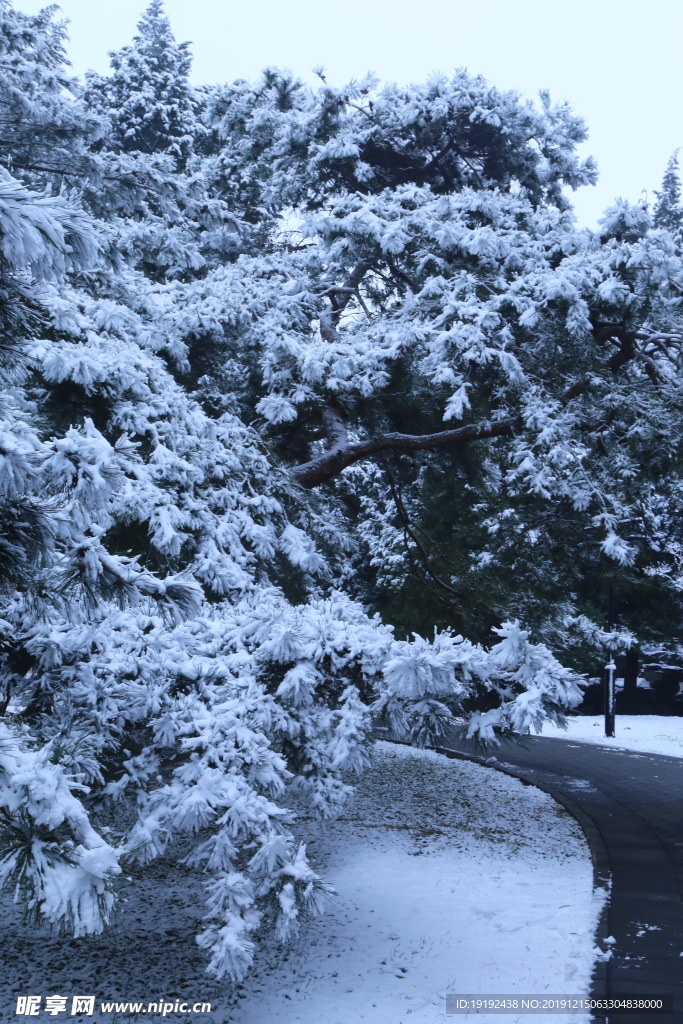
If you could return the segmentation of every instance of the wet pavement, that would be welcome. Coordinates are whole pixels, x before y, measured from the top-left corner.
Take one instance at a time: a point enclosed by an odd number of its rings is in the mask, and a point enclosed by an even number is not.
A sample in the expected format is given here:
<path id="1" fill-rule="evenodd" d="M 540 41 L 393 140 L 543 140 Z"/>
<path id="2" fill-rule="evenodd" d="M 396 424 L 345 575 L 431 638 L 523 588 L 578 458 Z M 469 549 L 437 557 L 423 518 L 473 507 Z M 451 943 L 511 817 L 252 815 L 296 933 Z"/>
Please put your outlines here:
<path id="1" fill-rule="evenodd" d="M 674 1014 L 616 1012 L 595 1019 L 610 1024 L 646 1024 L 657 1019 L 668 1024 L 683 1024 L 683 759 L 546 737 L 523 737 L 486 752 L 456 732 L 449 734 L 438 749 L 443 753 L 471 758 L 514 775 L 549 792 L 579 820 L 592 850 L 597 885 L 611 884 L 610 895 L 596 938 L 601 949 L 612 954 L 596 966 L 592 994 L 599 997 L 620 995 L 647 998 L 663 995 L 674 996 Z"/>

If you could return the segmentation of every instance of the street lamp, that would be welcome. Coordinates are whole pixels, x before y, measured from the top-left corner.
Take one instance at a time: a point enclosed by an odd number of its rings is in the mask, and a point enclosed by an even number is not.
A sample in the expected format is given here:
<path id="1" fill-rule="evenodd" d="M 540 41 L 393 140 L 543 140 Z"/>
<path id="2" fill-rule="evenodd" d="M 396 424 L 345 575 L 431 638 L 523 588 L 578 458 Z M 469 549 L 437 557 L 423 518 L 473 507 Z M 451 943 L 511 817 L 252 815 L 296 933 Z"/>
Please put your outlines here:
<path id="1" fill-rule="evenodd" d="M 604 713 L 605 721 L 605 737 L 614 737 L 615 733 L 615 676 L 616 666 L 612 656 L 605 667 Z"/>
<path id="2" fill-rule="evenodd" d="M 605 667 L 604 688 L 604 724 L 606 737 L 614 737 L 615 733 L 615 675 L 616 667 L 612 650 L 610 647 L 610 659 Z M 608 632 L 613 632 L 614 616 L 614 599 L 612 581 L 608 582 Z"/>

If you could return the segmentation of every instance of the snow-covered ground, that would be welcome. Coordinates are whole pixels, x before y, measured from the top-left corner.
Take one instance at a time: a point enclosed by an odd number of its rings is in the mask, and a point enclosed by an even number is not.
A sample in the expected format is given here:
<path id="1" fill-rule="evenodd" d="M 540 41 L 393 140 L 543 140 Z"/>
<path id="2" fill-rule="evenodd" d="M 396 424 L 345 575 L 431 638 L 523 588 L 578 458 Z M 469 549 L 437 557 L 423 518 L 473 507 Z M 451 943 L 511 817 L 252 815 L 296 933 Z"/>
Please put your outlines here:
<path id="1" fill-rule="evenodd" d="M 445 993 L 587 993 L 593 963 L 594 933 L 602 901 L 593 893 L 591 860 L 579 826 L 544 793 L 486 767 L 387 743 L 379 743 L 372 767 L 361 777 L 354 801 L 339 821 L 323 824 L 302 815 L 299 827 L 315 865 L 339 892 L 326 914 L 305 924 L 294 944 L 284 949 L 274 944 L 260 950 L 252 975 L 236 998 L 203 976 L 203 959 L 193 939 L 202 909 L 195 875 L 169 864 L 158 864 L 134 883 L 138 887 L 116 929 L 101 937 L 67 940 L 20 925 L 5 902 L 0 950 L 0 1005 L 13 1021 L 17 993 L 73 995 L 95 993 L 99 999 L 207 999 L 215 1006 L 210 1015 L 118 1015 L 116 1023 L 132 1020 L 217 1024 L 350 1024 L 428 1024 L 465 1019 L 445 1015 Z M 558 1018 L 486 1015 L 475 1020 L 540 1023 Z M 114 1013 L 81 1018 L 114 1024 Z"/>
<path id="2" fill-rule="evenodd" d="M 542 792 L 489 769 L 427 752 L 380 742 L 373 767 L 362 779 L 353 805 L 340 821 L 323 826 L 310 820 L 307 831 L 311 852 L 340 895 L 327 915 L 308 924 L 293 949 L 283 952 L 271 948 L 261 952 L 249 990 L 231 1013 L 232 1024 L 259 1024 L 274 1019 L 280 1024 L 434 1024 L 466 1018 L 445 1016 L 445 993 L 585 993 L 589 985 L 600 900 L 593 894 L 591 861 L 580 830 L 572 818 Z M 477 1021 L 551 1020 L 557 1017 L 476 1016 Z"/>
<path id="3" fill-rule="evenodd" d="M 542 735 L 638 751 L 664 754 L 683 757 L 683 717 L 673 717 L 638 715 L 617 715 L 614 738 L 604 737 L 604 716 L 571 716 L 567 731 L 546 723 L 543 727 Z"/>

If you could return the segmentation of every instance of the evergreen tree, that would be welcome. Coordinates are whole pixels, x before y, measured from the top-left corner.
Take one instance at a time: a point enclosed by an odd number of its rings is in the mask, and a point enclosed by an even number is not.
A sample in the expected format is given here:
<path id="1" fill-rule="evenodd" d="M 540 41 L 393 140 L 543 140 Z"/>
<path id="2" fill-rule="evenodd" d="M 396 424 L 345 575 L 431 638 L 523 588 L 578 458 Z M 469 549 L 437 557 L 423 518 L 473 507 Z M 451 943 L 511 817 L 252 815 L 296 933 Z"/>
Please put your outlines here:
<path id="1" fill-rule="evenodd" d="M 0 237 L 3 243 L 0 261 L 0 385 L 2 389 L 2 447 L 0 477 L 0 550 L 3 556 L 0 571 L 0 591 L 19 586 L 24 590 L 29 586 L 32 574 L 46 562 L 54 546 L 56 499 L 45 495 L 45 481 L 40 469 L 49 451 L 35 427 L 33 414 L 36 409 L 22 385 L 26 381 L 28 367 L 26 344 L 45 323 L 34 282 L 48 279 L 68 266 L 86 261 L 96 248 L 85 219 L 65 202 L 31 193 L 4 170 L 0 176 Z"/>
<path id="2" fill-rule="evenodd" d="M 656 192 L 657 200 L 654 210 L 653 221 L 655 227 L 669 230 L 675 237 L 679 237 L 683 220 L 683 209 L 681 205 L 681 191 L 678 160 L 678 150 L 670 158 L 663 178 L 661 192 Z"/>
<path id="3" fill-rule="evenodd" d="M 406 93 L 392 88 L 374 94 L 372 82 L 297 100 L 293 110 L 279 112 L 274 95 L 254 94 L 252 119 L 270 122 L 270 143 L 257 158 L 272 169 L 259 173 L 262 206 L 298 209 L 298 231 L 281 236 L 280 266 L 287 266 L 266 316 L 261 302 L 244 336 L 263 353 L 256 368 L 268 393 L 255 406 L 293 466 L 294 477 L 309 488 L 335 484 L 370 552 L 361 554 L 355 590 L 410 631 L 408 616 L 416 574 L 432 592 L 423 622 L 451 623 L 482 639 L 493 623 L 518 614 L 586 671 L 606 640 L 599 597 L 615 568 L 630 589 L 636 576 L 648 594 L 656 576 L 666 591 L 679 572 L 676 514 L 681 460 L 676 371 L 680 341 L 680 264 L 668 238 L 652 236 L 646 210 L 618 202 L 594 237 L 575 230 L 559 186 L 592 181 L 594 168 L 577 162 L 573 149 L 584 131 L 568 110 L 545 103 L 539 112 L 462 74 Z M 249 265 L 249 285 L 240 283 L 244 262 L 229 275 L 244 319 L 258 280 L 258 267 Z M 663 494 L 668 507 L 666 540 L 651 530 Z M 244 143 L 226 135 L 226 151 L 235 164 Z M 673 622 L 680 608 L 675 585 L 669 592 Z M 647 628 L 657 630 L 656 598 Z M 243 88 L 234 103 L 244 110 Z"/>
<path id="4" fill-rule="evenodd" d="M 0 163 L 32 185 L 49 183 L 57 189 L 72 181 L 78 172 L 86 169 L 87 153 L 81 142 L 85 136 L 95 137 L 99 129 L 98 119 L 87 113 L 78 96 L 78 84 L 67 72 L 65 56 L 66 30 L 64 25 L 55 21 L 56 5 L 47 6 L 38 15 L 28 15 L 14 9 L 9 0 L 0 0 L 0 148 Z"/>
<path id="5" fill-rule="evenodd" d="M 164 153 L 174 158 L 179 167 L 184 165 L 198 140 L 197 103 L 189 83 L 191 60 L 188 43 L 177 44 L 163 9 L 163 0 L 152 0 L 138 24 L 138 32 L 131 45 L 110 54 L 113 73 L 108 79 L 91 73 L 88 77 L 88 102 L 108 118 L 111 128 L 101 146 L 117 152 Z"/>
<path id="6" fill-rule="evenodd" d="M 682 268 L 667 232 L 651 232 L 646 211 L 618 203 L 597 234 L 576 231 L 562 188 L 592 182 L 596 170 L 575 156 L 585 128 L 565 106 L 535 108 L 464 73 L 405 90 L 368 82 L 314 92 L 278 73 L 197 95 L 188 85 L 188 50 L 175 44 L 159 1 L 152 2 L 133 44 L 114 57 L 112 78 L 91 78 L 83 96 L 66 91 L 61 32 L 48 15 L 26 22 L 2 0 L 10 60 L 0 93 L 20 104 L 22 82 L 54 81 L 21 109 L 22 139 L 35 127 L 51 162 L 23 157 L 21 182 L 8 171 L 0 185 L 3 385 L 2 542 L 9 553 L 1 618 L 5 717 L 0 727 L 0 880 L 18 885 L 30 911 L 82 934 L 102 929 L 112 913 L 122 864 L 156 858 L 183 836 L 207 906 L 199 941 L 214 975 L 241 978 L 265 929 L 285 939 L 328 891 L 298 843 L 292 798 L 324 815 L 338 812 L 351 788 L 343 772 L 363 768 L 373 719 L 426 743 L 458 715 L 484 740 L 558 719 L 581 698 L 577 677 L 517 621 L 520 613 L 561 651 L 580 638 L 606 640 L 580 593 L 568 594 L 560 617 L 542 616 L 537 594 L 558 592 L 569 538 L 583 566 L 593 557 L 680 590 L 681 439 L 678 389 Z M 424 614 L 419 635 L 405 613 L 400 638 L 367 605 L 389 608 L 385 592 L 398 580 L 412 606 L 411 558 L 436 587 L 487 592 L 466 611 L 473 636 L 430 627 L 451 621 Z M 444 563 L 435 567 L 428 535 L 446 543 Z M 76 189 L 56 194 L 68 167 Z M 7 592 L 26 571 L 37 582 Z"/>
<path id="7" fill-rule="evenodd" d="M 223 409 L 210 418 L 168 370 L 183 365 L 186 338 L 203 314 L 189 303 L 188 320 L 177 324 L 170 293 L 157 279 L 187 272 L 187 248 L 222 251 L 219 230 L 207 241 L 210 208 L 201 224 L 183 222 L 173 203 L 139 206 L 146 179 L 155 174 L 164 196 L 198 198 L 164 155 L 129 161 L 129 180 L 118 177 L 118 155 L 102 155 L 83 167 L 80 195 L 92 205 L 89 213 L 68 200 L 28 191 L 8 176 L 0 210 L 0 238 L 7 303 L 8 359 L 20 351 L 29 374 L 23 391 L 10 379 L 3 400 L 3 545 L 15 559 L 5 581 L 10 584 L 28 567 L 42 569 L 41 581 L 6 597 L 2 620 L 3 723 L 0 762 L 1 881 L 17 885 L 31 914 L 82 934 L 102 930 L 114 906 L 114 885 L 123 858 L 150 860 L 179 835 L 197 833 L 192 858 L 207 899 L 206 925 L 199 937 L 215 974 L 239 977 L 248 965 L 257 928 L 270 927 L 286 939 L 302 913 L 317 910 L 326 887 L 306 863 L 304 852 L 287 827 L 291 815 L 277 800 L 295 786 L 321 814 L 338 808 L 349 789 L 338 777 L 344 765 L 361 764 L 370 718 L 354 684 L 376 677 L 391 642 L 390 633 L 345 598 L 316 598 L 328 570 L 305 530 L 307 514 L 294 499 L 290 515 L 282 500 L 292 488 L 269 462 L 256 433 Z M 123 801 L 138 820 L 107 842 L 91 823 L 102 810 Z M 34 502 L 46 494 L 56 497 L 55 515 L 38 530 Z M 291 604 L 276 582 L 279 576 L 299 577 L 299 607 Z M 152 263 L 154 241 L 164 229 L 175 242 Z M 47 126 L 55 109 L 37 111 Z M 33 305 L 41 324 L 31 331 Z"/>

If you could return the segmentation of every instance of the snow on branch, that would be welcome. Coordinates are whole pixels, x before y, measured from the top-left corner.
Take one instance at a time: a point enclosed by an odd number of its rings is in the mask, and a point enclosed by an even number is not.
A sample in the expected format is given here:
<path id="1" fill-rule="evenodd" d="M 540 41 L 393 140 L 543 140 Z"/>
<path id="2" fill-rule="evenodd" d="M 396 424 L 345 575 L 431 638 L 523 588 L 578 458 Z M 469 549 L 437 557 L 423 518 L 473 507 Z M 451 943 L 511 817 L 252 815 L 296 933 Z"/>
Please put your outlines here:
<path id="1" fill-rule="evenodd" d="M 388 433 L 375 438 L 352 443 L 344 447 L 334 447 L 306 463 L 296 467 L 291 471 L 296 480 L 305 487 L 313 488 L 334 478 L 344 469 L 373 455 L 389 451 L 406 452 L 433 451 L 448 448 L 453 448 L 476 441 L 500 437 L 510 437 L 524 426 L 522 417 L 516 416 L 477 425 L 471 425 L 421 436 L 395 432 Z"/>
<path id="2" fill-rule="evenodd" d="M 72 791 L 85 788 L 68 778 L 60 765 L 53 763 L 52 747 L 35 748 L 0 722 L 0 887 L 15 882 L 23 893 L 26 905 L 35 918 L 66 926 L 77 936 L 101 932 L 109 920 L 114 904 L 112 881 L 120 872 L 119 853 L 91 827 L 85 808 Z"/>

